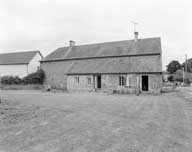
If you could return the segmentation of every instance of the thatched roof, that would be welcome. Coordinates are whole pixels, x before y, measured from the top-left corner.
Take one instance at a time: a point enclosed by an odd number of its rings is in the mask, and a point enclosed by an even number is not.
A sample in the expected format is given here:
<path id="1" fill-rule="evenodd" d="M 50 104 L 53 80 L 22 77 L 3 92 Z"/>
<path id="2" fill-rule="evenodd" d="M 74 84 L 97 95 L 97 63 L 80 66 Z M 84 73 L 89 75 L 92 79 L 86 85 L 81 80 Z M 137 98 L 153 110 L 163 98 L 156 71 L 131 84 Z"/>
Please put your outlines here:
<path id="1" fill-rule="evenodd" d="M 70 46 L 66 47 L 59 48 L 53 52 L 43 59 L 40 61 L 43 62 L 53 61 L 60 60 L 81 59 L 89 58 L 93 58 L 112 57 L 126 56 L 137 55 L 158 54 L 162 53 L 161 52 L 161 49 L 160 38 L 147 38 L 145 39 L 138 39 L 136 43 L 134 40 L 119 41 L 103 43 L 92 44 L 75 46 L 69 47 Z"/>
<path id="2" fill-rule="evenodd" d="M 14 64 L 12 65 L 17 64 L 27 64 L 32 60 L 34 56 L 38 53 L 42 56 L 40 52 L 38 51 L 30 51 L 26 52 L 20 52 L 8 53 L 0 54 L 0 65 L 10 65 Z"/>

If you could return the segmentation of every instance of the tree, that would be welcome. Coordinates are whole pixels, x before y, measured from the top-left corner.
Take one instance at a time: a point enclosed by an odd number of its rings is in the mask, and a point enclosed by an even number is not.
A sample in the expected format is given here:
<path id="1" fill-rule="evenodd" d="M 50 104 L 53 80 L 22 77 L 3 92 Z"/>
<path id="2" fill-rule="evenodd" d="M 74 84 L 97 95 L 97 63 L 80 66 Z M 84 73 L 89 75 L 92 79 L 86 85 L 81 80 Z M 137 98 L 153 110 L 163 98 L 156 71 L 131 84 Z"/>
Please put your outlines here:
<path id="1" fill-rule="evenodd" d="M 174 60 L 170 62 L 167 66 L 167 71 L 171 74 L 175 73 L 178 69 L 181 69 L 181 64 L 178 62 L 180 61 Z"/>
<path id="2" fill-rule="evenodd" d="M 45 76 L 45 74 L 43 70 L 42 69 L 38 69 L 37 71 L 28 75 L 22 79 L 23 83 L 26 84 L 43 84 Z"/>
<path id="3" fill-rule="evenodd" d="M 173 75 L 169 75 L 168 77 L 168 81 L 171 82 L 175 81 L 174 80 L 174 79 Z"/>
<path id="4" fill-rule="evenodd" d="M 192 73 L 192 58 L 191 58 L 187 60 L 187 72 Z M 185 66 L 186 62 L 185 61 L 182 65 L 182 68 L 183 66 L 185 70 Z"/>

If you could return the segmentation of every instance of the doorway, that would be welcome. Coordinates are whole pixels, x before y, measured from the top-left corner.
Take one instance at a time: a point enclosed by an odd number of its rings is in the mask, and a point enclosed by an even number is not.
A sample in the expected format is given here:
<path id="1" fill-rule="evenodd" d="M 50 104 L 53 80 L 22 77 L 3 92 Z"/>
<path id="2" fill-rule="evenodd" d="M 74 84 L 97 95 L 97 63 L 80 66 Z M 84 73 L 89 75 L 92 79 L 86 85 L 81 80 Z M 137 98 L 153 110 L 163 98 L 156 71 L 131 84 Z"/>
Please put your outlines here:
<path id="1" fill-rule="evenodd" d="M 148 76 L 147 75 L 143 75 L 142 78 L 142 91 L 148 91 Z"/>
<path id="2" fill-rule="evenodd" d="M 101 87 L 101 75 L 98 75 L 97 78 L 97 88 L 100 89 Z"/>

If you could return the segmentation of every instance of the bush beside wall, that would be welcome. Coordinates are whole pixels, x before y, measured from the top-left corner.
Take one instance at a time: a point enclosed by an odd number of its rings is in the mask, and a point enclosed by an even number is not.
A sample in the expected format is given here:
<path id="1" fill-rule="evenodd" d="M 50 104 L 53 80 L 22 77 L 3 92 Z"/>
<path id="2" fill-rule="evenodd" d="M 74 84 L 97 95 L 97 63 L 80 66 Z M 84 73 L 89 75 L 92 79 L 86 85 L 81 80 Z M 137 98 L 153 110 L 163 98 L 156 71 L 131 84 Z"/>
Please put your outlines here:
<path id="1" fill-rule="evenodd" d="M 35 72 L 30 74 L 23 78 L 22 79 L 17 76 L 3 76 L 1 79 L 1 84 L 4 85 L 21 85 L 36 84 L 43 84 L 44 78 L 45 78 L 45 74 L 43 70 L 41 69 L 39 69 Z"/>
<path id="2" fill-rule="evenodd" d="M 10 85 L 17 84 L 21 84 L 22 80 L 22 79 L 16 76 L 3 76 L 1 79 L 1 84 L 4 85 Z"/>
<path id="3" fill-rule="evenodd" d="M 33 73 L 32 73 L 23 78 L 23 84 L 43 84 L 44 79 L 45 75 L 44 71 L 41 69 L 37 70 L 37 72 Z"/>

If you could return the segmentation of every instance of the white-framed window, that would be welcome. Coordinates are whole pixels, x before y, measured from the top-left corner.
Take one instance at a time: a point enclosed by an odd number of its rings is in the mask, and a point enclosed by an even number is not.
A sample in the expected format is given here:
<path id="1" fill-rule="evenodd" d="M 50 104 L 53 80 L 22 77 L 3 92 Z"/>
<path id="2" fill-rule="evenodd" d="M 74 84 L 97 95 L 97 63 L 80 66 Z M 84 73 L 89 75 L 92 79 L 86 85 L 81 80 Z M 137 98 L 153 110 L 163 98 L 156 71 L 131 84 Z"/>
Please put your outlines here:
<path id="1" fill-rule="evenodd" d="M 121 86 L 125 86 L 126 84 L 126 77 L 124 76 L 119 76 L 119 85 Z"/>
<path id="2" fill-rule="evenodd" d="M 87 77 L 87 84 L 90 86 L 92 82 L 91 79 L 91 77 Z"/>
<path id="3" fill-rule="evenodd" d="M 74 84 L 78 85 L 79 83 L 79 78 L 80 77 L 76 76 L 74 78 Z"/>

